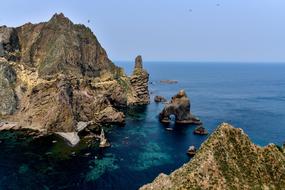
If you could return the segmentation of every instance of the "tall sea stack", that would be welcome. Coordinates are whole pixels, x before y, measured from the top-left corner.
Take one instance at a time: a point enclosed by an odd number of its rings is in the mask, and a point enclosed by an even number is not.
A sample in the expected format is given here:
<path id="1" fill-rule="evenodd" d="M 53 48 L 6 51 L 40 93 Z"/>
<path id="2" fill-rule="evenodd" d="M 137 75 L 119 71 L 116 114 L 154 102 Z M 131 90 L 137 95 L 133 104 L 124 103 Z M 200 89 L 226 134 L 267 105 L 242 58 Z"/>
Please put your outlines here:
<path id="1" fill-rule="evenodd" d="M 136 100 L 132 103 L 137 104 L 149 104 L 150 102 L 149 90 L 148 89 L 149 75 L 147 71 L 143 68 L 142 58 L 140 55 L 136 57 L 135 62 L 135 66 L 133 72 L 133 73 L 130 78 L 130 81 L 132 86 L 134 90 L 136 95 Z"/>

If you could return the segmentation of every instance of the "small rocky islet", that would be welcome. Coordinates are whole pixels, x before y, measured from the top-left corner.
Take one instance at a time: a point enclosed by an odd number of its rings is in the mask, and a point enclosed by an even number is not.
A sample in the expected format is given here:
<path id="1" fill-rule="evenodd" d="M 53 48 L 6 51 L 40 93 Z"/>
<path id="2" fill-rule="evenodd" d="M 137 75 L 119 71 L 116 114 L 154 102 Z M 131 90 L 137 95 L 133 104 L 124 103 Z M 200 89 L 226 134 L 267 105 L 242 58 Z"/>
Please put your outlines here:
<path id="1" fill-rule="evenodd" d="M 187 93 L 183 90 L 180 90 L 176 95 L 172 97 L 170 102 L 165 104 L 165 106 L 162 111 L 159 115 L 159 118 L 160 122 L 165 123 L 167 123 L 166 124 L 171 122 L 171 118 L 169 118 L 173 115 L 175 118 L 175 122 L 178 124 L 200 124 L 202 123 L 200 119 L 193 115 L 190 111 L 190 100 L 186 94 Z"/>
<path id="2" fill-rule="evenodd" d="M 127 76 L 122 68 L 118 67 L 111 61 L 95 36 L 90 29 L 80 24 L 75 24 L 62 14 L 55 14 L 49 21 L 36 24 L 29 23 L 16 28 L 0 26 L 0 130 L 27 130 L 27 134 L 39 137 L 43 135 L 57 134 L 64 138 L 74 147 L 80 140 L 78 134 L 84 132 L 86 138 L 90 136 L 100 139 L 99 147 L 106 147 L 110 145 L 101 126 L 105 124 L 124 124 L 125 120 L 124 109 L 130 106 L 150 104 L 150 98 L 148 88 L 149 74 L 143 67 L 141 56 L 136 56 L 134 70 L 131 76 Z M 169 175 L 161 174 L 151 183 L 143 186 L 141 190 L 155 189 L 283 189 L 285 185 L 285 162 L 284 149 L 272 144 L 265 147 L 254 145 L 243 131 L 223 122 L 197 150 L 190 146 L 195 151 L 195 155 L 191 161 Z M 164 107 L 159 115 L 160 123 L 169 124 L 173 115 L 177 124 L 193 124 L 198 126 L 193 132 L 199 135 L 204 135 L 209 132 L 202 126 L 202 121 L 190 112 L 190 101 L 185 91 L 181 89 L 169 102 L 162 96 L 155 96 L 155 102 L 165 102 Z M 161 84 L 176 84 L 177 80 L 160 80 Z M 87 157 L 91 153 L 85 153 Z"/>

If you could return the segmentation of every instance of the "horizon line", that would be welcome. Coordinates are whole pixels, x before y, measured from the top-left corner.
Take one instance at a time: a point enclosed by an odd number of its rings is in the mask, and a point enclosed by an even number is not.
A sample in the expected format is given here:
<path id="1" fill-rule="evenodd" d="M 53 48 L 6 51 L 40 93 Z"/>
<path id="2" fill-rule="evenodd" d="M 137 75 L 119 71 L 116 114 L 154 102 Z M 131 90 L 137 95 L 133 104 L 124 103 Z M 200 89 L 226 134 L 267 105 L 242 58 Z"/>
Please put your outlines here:
<path id="1" fill-rule="evenodd" d="M 186 63 L 237 63 L 254 64 L 258 63 L 263 64 L 285 64 L 285 61 L 204 61 L 186 60 L 143 60 L 143 62 L 164 62 L 169 63 L 173 62 Z M 112 60 L 112 62 L 135 62 L 135 60 Z"/>

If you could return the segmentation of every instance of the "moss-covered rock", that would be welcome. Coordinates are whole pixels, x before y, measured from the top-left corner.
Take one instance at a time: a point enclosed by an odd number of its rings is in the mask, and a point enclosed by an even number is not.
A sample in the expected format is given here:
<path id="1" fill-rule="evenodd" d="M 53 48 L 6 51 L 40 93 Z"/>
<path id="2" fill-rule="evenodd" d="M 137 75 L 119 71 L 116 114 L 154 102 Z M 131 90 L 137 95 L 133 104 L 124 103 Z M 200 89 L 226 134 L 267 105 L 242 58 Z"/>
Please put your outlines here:
<path id="1" fill-rule="evenodd" d="M 201 147 L 197 153 L 191 161 L 169 175 L 163 174 L 156 178 L 153 182 L 142 187 L 141 190 L 158 190 L 165 189 L 169 190 L 182 189 L 283 189 L 285 186 L 285 157 L 282 151 L 279 150 L 276 145 L 272 144 L 265 147 L 260 147 L 252 143 L 247 135 L 241 129 L 233 128 L 230 124 L 223 123 L 218 128 L 201 146 Z"/>

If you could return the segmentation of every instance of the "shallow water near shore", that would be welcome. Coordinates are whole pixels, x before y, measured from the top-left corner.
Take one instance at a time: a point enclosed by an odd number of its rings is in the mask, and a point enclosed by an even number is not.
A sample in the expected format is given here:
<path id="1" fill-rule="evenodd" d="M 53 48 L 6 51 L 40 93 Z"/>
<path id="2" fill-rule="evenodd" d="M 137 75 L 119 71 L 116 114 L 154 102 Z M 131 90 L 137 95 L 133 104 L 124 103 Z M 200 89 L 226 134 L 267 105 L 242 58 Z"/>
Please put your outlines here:
<path id="1" fill-rule="evenodd" d="M 159 173 L 163 172 L 168 174 L 190 160 L 186 153 L 187 148 L 191 145 L 198 147 L 206 140 L 208 136 L 197 136 L 192 133 L 196 126 L 190 125 L 169 125 L 175 129 L 171 131 L 165 130 L 165 126 L 159 123 L 157 116 L 163 107 L 163 104 L 155 104 L 152 99 L 156 95 L 161 95 L 169 99 L 181 89 L 185 90 L 191 101 L 191 109 L 194 115 L 198 116 L 210 133 L 222 122 L 227 122 L 244 129 L 254 143 L 264 146 L 269 143 L 275 143 L 281 145 L 285 139 L 285 65 L 277 64 L 197 63 L 181 63 L 145 62 L 144 66 L 150 72 L 150 80 L 151 104 L 147 106 L 134 107 L 127 110 L 125 127 L 114 126 L 106 128 L 106 135 L 111 142 L 112 147 L 105 149 L 99 149 L 96 144 L 88 148 L 84 141 L 77 146 L 73 148 L 67 146 L 63 140 L 55 136 L 49 136 L 34 140 L 20 132 L 0 132 L 0 189 L 116 189 L 136 189 L 144 184 L 152 181 Z M 133 62 L 117 62 L 116 64 L 124 67 L 127 73 L 132 72 Z M 161 84 L 159 80 L 178 80 L 178 84 Z"/>

